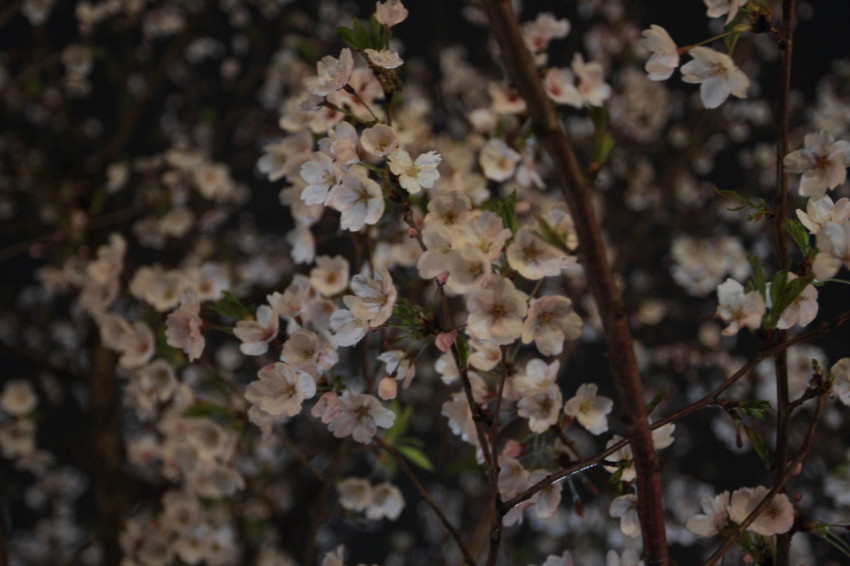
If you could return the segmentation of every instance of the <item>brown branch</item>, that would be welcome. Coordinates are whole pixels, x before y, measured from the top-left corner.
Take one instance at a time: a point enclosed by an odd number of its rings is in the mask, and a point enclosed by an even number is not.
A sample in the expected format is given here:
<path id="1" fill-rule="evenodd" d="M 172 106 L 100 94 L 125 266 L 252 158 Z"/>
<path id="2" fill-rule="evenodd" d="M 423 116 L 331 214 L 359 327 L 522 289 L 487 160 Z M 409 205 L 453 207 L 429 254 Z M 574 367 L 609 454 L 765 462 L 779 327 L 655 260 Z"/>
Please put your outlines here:
<path id="1" fill-rule="evenodd" d="M 579 236 L 581 260 L 588 273 L 588 280 L 602 319 L 614 381 L 617 388 L 629 439 L 632 447 L 637 477 L 638 511 L 642 531 L 644 557 L 648 566 L 662 566 L 668 563 L 660 473 L 646 412 L 643 389 L 635 358 L 627 317 L 607 259 L 606 251 L 590 199 L 591 184 L 581 170 L 572 147 L 552 105 L 545 92 L 531 54 L 526 47 L 510 0 L 487 0 L 484 4 L 501 52 L 500 56 L 508 76 L 525 100 L 537 136 L 550 158 L 564 198 L 569 207 Z"/>
<path id="2" fill-rule="evenodd" d="M 124 451 L 120 414 L 121 406 L 118 378 L 116 372 L 116 356 L 102 345 L 99 339 L 95 338 L 92 355 L 92 367 L 88 377 L 88 390 L 90 409 L 90 423 L 92 436 L 93 466 L 92 472 L 97 512 L 97 526 L 103 551 L 101 565 L 106 566 L 116 566 L 121 562 L 122 554 L 119 538 L 124 525 L 125 511 L 126 478 L 123 473 Z"/>
<path id="3" fill-rule="evenodd" d="M 375 441 L 386 451 L 394 457 L 399 467 L 406 476 L 420 497 L 434 512 L 447 531 L 455 541 L 464 556 L 464 563 L 470 566 L 478 565 L 465 545 L 459 531 L 454 527 L 438 504 L 429 495 L 415 474 L 407 464 L 405 457 L 394 448 L 390 446 L 380 437 L 375 437 Z"/>
<path id="4" fill-rule="evenodd" d="M 652 424 L 650 428 L 654 430 L 670 423 L 678 421 L 702 408 L 713 405 L 722 405 L 720 395 L 735 384 L 739 380 L 750 373 L 759 363 L 781 351 L 785 350 L 795 345 L 826 334 L 842 325 L 850 319 L 850 309 L 831 321 L 821 323 L 815 328 L 783 343 L 777 345 L 760 353 L 721 383 L 717 388 L 699 400 Z M 576 473 L 601 465 L 607 457 L 629 443 L 624 439 L 612 445 L 596 455 L 578 462 L 571 466 L 550 474 L 511 499 L 503 503 L 503 510 L 505 511 L 532 497 L 534 494 L 556 482 Z"/>
<path id="5" fill-rule="evenodd" d="M 788 214 L 788 176 L 784 167 L 784 158 L 789 152 L 790 88 L 793 48 L 793 31 L 796 0 L 783 0 L 783 39 L 779 42 L 780 52 L 780 67 L 778 105 L 776 117 L 778 128 L 776 167 L 776 214 L 774 220 L 776 249 L 780 270 L 789 269 L 788 240 L 785 222 Z M 791 410 L 789 406 L 789 395 L 787 351 L 782 351 L 775 357 L 775 367 L 777 395 L 777 408 L 776 451 L 774 463 L 774 485 L 779 480 L 788 460 L 791 419 Z M 788 566 L 790 551 L 791 535 L 783 534 L 777 538 L 777 566 Z M 786 339 L 788 331 L 781 331 L 778 338 L 781 343 Z"/>

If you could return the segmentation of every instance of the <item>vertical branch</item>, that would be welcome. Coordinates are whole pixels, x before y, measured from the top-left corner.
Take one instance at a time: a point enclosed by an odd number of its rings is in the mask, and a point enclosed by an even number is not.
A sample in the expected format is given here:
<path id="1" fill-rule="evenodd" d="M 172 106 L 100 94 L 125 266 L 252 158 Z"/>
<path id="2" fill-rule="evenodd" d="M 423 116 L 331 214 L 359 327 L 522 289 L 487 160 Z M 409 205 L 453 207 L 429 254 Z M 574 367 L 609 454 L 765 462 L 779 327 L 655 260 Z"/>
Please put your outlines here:
<path id="1" fill-rule="evenodd" d="M 581 260 L 588 273 L 588 281 L 601 314 L 607 344 L 610 366 L 617 389 L 632 450 L 637 477 L 638 507 L 646 563 L 650 566 L 666 565 L 668 561 L 660 476 L 660 466 L 657 460 L 647 419 L 643 388 L 637 368 L 627 317 L 608 262 L 600 228 L 596 220 L 590 198 L 590 183 L 581 170 L 571 145 L 545 92 L 531 55 L 524 43 L 516 16 L 509 0 L 489 0 L 484 3 L 495 36 L 499 43 L 502 62 L 510 79 L 525 100 L 537 136 L 551 159 L 563 196 L 571 211 L 579 237 Z"/>
<path id="2" fill-rule="evenodd" d="M 789 269 L 788 240 L 785 222 L 788 215 L 788 176 L 784 169 L 784 157 L 789 153 L 790 86 L 793 50 L 793 38 L 794 16 L 796 9 L 796 0 L 782 0 L 782 36 L 779 41 L 780 59 L 778 106 L 776 112 L 778 132 L 777 137 L 776 174 L 776 214 L 774 220 L 776 250 L 779 269 L 785 270 Z M 788 376 L 787 349 L 775 355 L 775 370 L 777 397 L 777 409 L 776 450 L 774 466 L 774 484 L 778 485 L 789 459 L 790 407 Z M 791 534 L 787 533 L 777 536 L 777 566 L 787 566 L 789 558 Z M 787 339 L 787 331 L 779 331 L 778 339 L 780 343 Z"/>
<path id="3" fill-rule="evenodd" d="M 122 470 L 124 459 L 120 413 L 119 383 L 116 373 L 116 359 L 114 354 L 106 349 L 96 337 L 92 355 L 92 367 L 88 382 L 88 390 L 90 406 L 90 422 L 92 438 L 94 491 L 97 508 L 97 528 L 103 549 L 102 566 L 116 566 L 121 562 L 122 554 L 119 538 L 124 522 L 126 485 Z"/>

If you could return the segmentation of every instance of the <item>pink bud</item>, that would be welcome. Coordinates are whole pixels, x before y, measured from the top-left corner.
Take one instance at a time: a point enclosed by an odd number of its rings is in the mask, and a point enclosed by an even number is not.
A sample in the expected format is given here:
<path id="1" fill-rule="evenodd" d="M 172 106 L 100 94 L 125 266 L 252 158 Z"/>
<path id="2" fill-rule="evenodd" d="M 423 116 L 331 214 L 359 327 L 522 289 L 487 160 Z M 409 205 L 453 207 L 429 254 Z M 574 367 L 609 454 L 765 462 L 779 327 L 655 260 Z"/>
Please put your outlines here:
<path id="1" fill-rule="evenodd" d="M 457 329 L 441 333 L 435 337 L 435 344 L 440 351 L 445 353 L 445 352 L 449 351 L 452 345 L 455 341 L 458 333 Z"/>
<path id="2" fill-rule="evenodd" d="M 520 443 L 512 439 L 507 441 L 503 449 L 502 454 L 508 457 L 513 458 L 517 458 L 521 455 L 522 451 L 522 447 Z"/>
<path id="3" fill-rule="evenodd" d="M 411 227 L 407 229 L 407 233 L 408 237 L 412 238 L 416 238 L 419 232 L 416 228 Z"/>
<path id="4" fill-rule="evenodd" d="M 397 395 L 397 383 L 395 379 L 391 377 L 385 377 L 380 381 L 378 389 L 378 394 L 381 399 L 386 400 L 394 399 Z"/>
<path id="5" fill-rule="evenodd" d="M 436 278 L 437 283 L 441 286 L 445 284 L 448 277 L 448 273 L 443 273 L 439 275 Z"/>

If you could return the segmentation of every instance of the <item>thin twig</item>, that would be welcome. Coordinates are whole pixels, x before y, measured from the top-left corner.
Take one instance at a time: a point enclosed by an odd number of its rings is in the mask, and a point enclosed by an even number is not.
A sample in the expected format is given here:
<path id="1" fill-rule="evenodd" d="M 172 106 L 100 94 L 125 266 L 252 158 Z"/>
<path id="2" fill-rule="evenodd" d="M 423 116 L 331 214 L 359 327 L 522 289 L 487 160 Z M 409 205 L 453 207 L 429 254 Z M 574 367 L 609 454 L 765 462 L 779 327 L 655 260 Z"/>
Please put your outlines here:
<path id="1" fill-rule="evenodd" d="M 476 566 L 476 562 L 465 545 L 459 531 L 454 527 L 438 504 L 429 495 L 415 474 L 406 463 L 405 457 L 394 448 L 390 446 L 380 437 L 375 437 L 375 441 L 386 451 L 394 457 L 399 467 L 406 476 L 420 497 L 434 512 L 440 521 L 455 541 L 464 556 L 464 562 L 469 566 Z"/>
<path id="2" fill-rule="evenodd" d="M 750 513 L 726 538 L 724 542 L 702 566 L 711 566 L 717 563 L 740 536 L 759 516 L 770 504 L 777 495 L 782 492 L 787 483 L 798 473 L 798 468 L 810 451 L 813 442 L 816 429 L 829 395 L 829 388 L 818 396 L 818 402 L 802 446 L 794 459 L 783 468 L 773 486 L 763 499 Z M 777 556 L 778 561 L 782 558 Z"/>

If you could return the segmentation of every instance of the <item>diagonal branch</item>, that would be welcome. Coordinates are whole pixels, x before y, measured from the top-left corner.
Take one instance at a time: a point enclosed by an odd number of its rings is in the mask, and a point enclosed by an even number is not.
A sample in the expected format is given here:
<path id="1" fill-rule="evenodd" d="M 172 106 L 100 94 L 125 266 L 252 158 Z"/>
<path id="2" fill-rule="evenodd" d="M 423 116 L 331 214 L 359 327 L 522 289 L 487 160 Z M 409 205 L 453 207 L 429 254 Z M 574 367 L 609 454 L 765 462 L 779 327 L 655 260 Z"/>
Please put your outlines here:
<path id="1" fill-rule="evenodd" d="M 668 562 L 659 466 L 653 444 L 645 406 L 643 389 L 636 363 L 627 317 L 608 262 L 600 228 L 596 220 L 590 198 L 591 183 L 582 172 L 570 142 L 544 89 L 532 57 L 525 44 L 510 0 L 487 0 L 484 4 L 501 52 L 500 56 L 508 76 L 526 102 L 536 135 L 552 162 L 563 196 L 571 211 L 579 237 L 581 260 L 588 273 L 588 280 L 603 321 L 611 370 L 618 392 L 637 473 L 638 513 L 641 525 L 645 560 L 649 566 L 662 566 Z"/>

